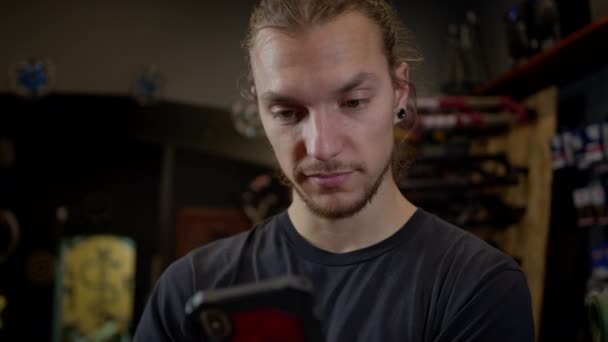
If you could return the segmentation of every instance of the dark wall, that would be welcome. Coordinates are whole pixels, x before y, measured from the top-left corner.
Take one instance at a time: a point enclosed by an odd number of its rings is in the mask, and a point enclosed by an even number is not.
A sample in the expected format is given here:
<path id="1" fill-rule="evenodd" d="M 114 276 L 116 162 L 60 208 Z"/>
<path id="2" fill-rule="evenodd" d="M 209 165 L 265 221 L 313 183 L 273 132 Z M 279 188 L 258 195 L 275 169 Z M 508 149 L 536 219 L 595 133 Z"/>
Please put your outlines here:
<path id="1" fill-rule="evenodd" d="M 137 266 L 135 310 L 140 311 L 144 298 L 142 290 L 148 288 L 149 266 L 145 264 L 158 249 L 158 186 L 160 166 L 160 150 L 158 146 L 142 144 L 128 138 L 128 128 L 120 123 L 128 120 L 105 121 L 104 117 L 114 119 L 129 108 L 112 99 L 91 101 L 84 98 L 57 97 L 31 102 L 7 96 L 1 99 L 2 112 L 0 136 L 10 138 L 15 147 L 15 164 L 0 174 L 2 188 L 0 192 L 1 206 L 12 209 L 20 223 L 21 239 L 15 254 L 1 266 L 0 289 L 7 298 L 9 303 L 4 313 L 3 340 L 50 340 L 54 289 L 54 259 L 61 238 L 83 234 L 108 233 L 128 236 L 137 243 Z M 58 222 L 56 212 L 59 207 L 66 208 L 69 216 L 65 224 Z M 90 210 L 104 212 L 102 220 L 91 220 Z M 32 260 L 38 260 L 37 269 L 38 276 L 32 276 Z M 46 262 L 40 259 L 41 255 L 52 258 Z M 116 117 L 104 114 L 113 112 Z"/>
<path id="2" fill-rule="evenodd" d="M 212 1 L 149 2 L 139 1 L 123 2 L 119 4 L 96 0 L 83 3 L 64 0 L 55 1 L 3 2 L 0 12 L 0 40 L 5 53 L 0 54 L 0 63 L 3 67 L 0 77 L 0 92 L 10 89 L 8 66 L 31 57 L 49 58 L 56 67 L 55 90 L 75 92 L 125 94 L 132 85 L 134 75 L 149 63 L 155 64 L 167 77 L 165 92 L 166 98 L 176 101 L 229 109 L 240 95 L 234 82 L 245 73 L 244 54 L 239 44 L 245 35 L 248 19 L 255 0 L 241 0 L 232 2 Z M 410 1 L 392 0 L 407 25 L 413 32 L 426 61 L 411 74 L 420 94 L 432 95 L 440 91 L 440 84 L 445 81 L 444 58 L 448 22 L 462 22 L 464 10 L 481 0 L 444 1 L 440 0 Z M 496 1 L 484 1 L 492 5 Z M 28 21 L 27 28 L 21 25 Z"/>
<path id="3" fill-rule="evenodd" d="M 37 101 L 24 101 L 9 95 L 0 96 L 0 138 L 8 138 L 15 144 L 16 162 L 9 168 L 0 168 L 0 208 L 10 208 L 18 218 L 21 228 L 21 241 L 15 253 L 4 263 L 0 263 L 0 293 L 6 296 L 10 304 L 4 312 L 4 329 L 0 333 L 0 340 L 50 340 L 53 308 L 54 272 L 53 267 L 59 241 L 64 237 L 83 234 L 106 233 L 128 236 L 135 241 L 137 250 L 136 276 L 133 327 L 137 324 L 153 282 L 152 262 L 161 249 L 174 242 L 161 238 L 160 215 L 164 149 L 161 143 L 142 142 L 135 138 L 139 124 L 150 125 L 155 123 L 141 121 L 142 117 L 158 118 L 159 114 L 146 116 L 138 106 L 131 99 L 97 96 L 53 96 Z M 201 153 L 193 149 L 181 147 L 176 149 L 172 167 L 173 180 L 168 207 L 173 210 L 186 206 L 198 206 L 240 208 L 242 191 L 251 179 L 268 168 Z M 32 279 L 28 266 L 33 256 L 48 255 L 48 263 L 38 263 L 37 268 L 48 268 L 45 279 Z M 58 222 L 56 213 L 59 206 L 68 209 L 70 219 L 64 224 Z M 90 211 L 103 214 L 93 219 Z"/>
<path id="4" fill-rule="evenodd" d="M 257 166 L 247 163 L 229 160 L 218 157 L 202 155 L 196 151 L 189 149 L 177 149 L 175 159 L 174 188 L 174 202 L 176 208 L 195 206 L 201 206 L 221 208 L 231 208 L 240 209 L 242 205 L 242 194 L 246 189 L 249 182 L 258 175 L 264 172 L 269 172 L 268 168 Z"/>

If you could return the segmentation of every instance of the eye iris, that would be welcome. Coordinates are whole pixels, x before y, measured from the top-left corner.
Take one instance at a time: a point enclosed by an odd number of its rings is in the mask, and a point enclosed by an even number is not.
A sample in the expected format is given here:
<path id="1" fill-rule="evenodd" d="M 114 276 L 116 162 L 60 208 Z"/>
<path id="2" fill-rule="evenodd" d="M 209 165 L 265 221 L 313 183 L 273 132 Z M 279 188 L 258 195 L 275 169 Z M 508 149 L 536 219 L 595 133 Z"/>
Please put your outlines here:
<path id="1" fill-rule="evenodd" d="M 349 100 L 346 102 L 346 106 L 352 108 L 358 107 L 360 104 L 360 100 L 356 99 L 354 100 Z"/>
<path id="2" fill-rule="evenodd" d="M 293 116 L 293 111 L 287 110 L 285 111 L 281 111 L 279 114 L 280 117 L 285 118 L 289 118 Z"/>

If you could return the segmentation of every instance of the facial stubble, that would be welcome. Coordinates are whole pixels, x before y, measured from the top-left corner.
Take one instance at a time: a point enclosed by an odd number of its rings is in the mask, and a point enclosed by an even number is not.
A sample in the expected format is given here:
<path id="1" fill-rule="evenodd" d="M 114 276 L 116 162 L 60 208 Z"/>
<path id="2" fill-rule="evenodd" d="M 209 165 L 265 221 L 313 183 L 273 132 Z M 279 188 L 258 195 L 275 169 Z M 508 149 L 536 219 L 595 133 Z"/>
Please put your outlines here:
<path id="1" fill-rule="evenodd" d="M 372 202 L 392 164 L 392 150 L 382 170 L 371 186 L 366 189 L 365 190 L 362 196 L 349 206 L 342 208 L 336 208 L 329 206 L 322 206 L 317 204 L 300 189 L 296 186 L 283 173 L 282 177 L 283 181 L 294 190 L 297 195 L 305 204 L 308 209 L 314 214 L 325 219 L 336 220 L 343 219 L 351 217 L 359 212 Z"/>

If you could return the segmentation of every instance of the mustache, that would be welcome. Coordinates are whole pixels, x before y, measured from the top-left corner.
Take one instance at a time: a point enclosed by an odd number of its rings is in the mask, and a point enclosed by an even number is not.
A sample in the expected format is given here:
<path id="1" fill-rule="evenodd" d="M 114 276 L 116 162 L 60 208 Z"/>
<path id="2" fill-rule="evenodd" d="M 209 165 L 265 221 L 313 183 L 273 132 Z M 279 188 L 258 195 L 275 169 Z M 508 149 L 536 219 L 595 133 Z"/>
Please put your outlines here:
<path id="1" fill-rule="evenodd" d="M 364 168 L 362 164 L 353 162 L 349 163 L 343 162 L 337 160 L 323 161 L 312 160 L 310 161 L 305 161 L 298 165 L 295 170 L 294 174 L 300 174 L 307 175 L 323 173 L 338 173 L 347 172 L 355 170 L 363 170 Z"/>

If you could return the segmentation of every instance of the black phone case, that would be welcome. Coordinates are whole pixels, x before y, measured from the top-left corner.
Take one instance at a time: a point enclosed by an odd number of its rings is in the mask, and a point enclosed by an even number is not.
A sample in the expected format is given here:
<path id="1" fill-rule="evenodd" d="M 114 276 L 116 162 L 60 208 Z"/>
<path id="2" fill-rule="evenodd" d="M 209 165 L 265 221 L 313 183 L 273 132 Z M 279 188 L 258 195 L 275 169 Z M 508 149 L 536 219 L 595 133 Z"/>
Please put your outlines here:
<path id="1" fill-rule="evenodd" d="M 240 313 L 252 313 L 256 310 L 271 310 L 276 313 L 297 321 L 301 330 L 302 340 L 308 342 L 320 342 L 324 341 L 319 320 L 315 312 L 312 284 L 308 279 L 292 275 L 288 275 L 255 283 L 251 283 L 224 288 L 199 291 L 193 295 L 187 303 L 185 309 L 187 317 L 198 329 L 206 341 L 213 342 L 241 342 L 233 336 L 248 334 L 256 334 L 256 331 L 235 331 L 233 318 Z"/>

